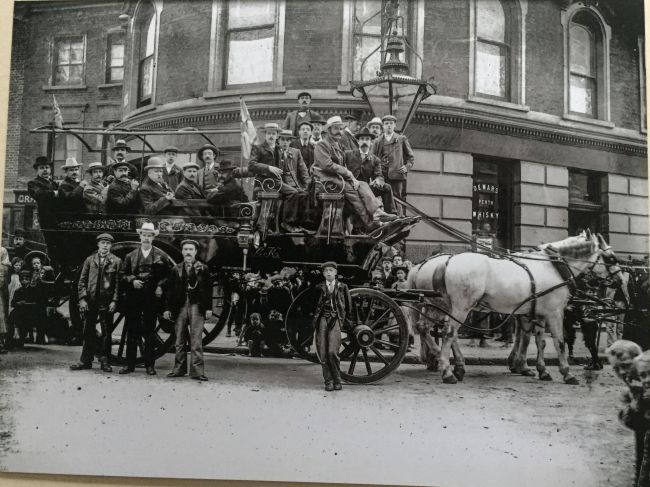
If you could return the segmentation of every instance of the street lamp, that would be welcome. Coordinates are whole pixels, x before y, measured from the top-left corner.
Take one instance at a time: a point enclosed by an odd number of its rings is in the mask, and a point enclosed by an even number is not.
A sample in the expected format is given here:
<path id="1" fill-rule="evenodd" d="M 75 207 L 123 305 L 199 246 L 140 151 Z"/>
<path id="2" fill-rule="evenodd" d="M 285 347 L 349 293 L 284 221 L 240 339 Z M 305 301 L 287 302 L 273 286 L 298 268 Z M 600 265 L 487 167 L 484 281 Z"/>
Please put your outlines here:
<path id="1" fill-rule="evenodd" d="M 407 62 L 407 50 L 414 54 L 422 65 L 422 59 L 410 46 L 404 32 L 403 17 L 399 15 L 399 0 L 389 0 L 386 5 L 382 22 L 381 38 L 380 45 L 367 56 L 363 60 L 361 64 L 361 81 L 350 81 L 352 95 L 356 98 L 362 99 L 369 105 L 374 116 L 381 117 L 389 113 L 397 118 L 396 130 L 401 133 L 405 130 L 415 113 L 421 101 L 436 93 L 436 87 L 427 80 L 416 78 L 410 74 L 410 68 Z M 380 67 L 376 77 L 369 80 L 363 80 L 364 66 L 370 57 L 381 49 L 381 55 Z"/>

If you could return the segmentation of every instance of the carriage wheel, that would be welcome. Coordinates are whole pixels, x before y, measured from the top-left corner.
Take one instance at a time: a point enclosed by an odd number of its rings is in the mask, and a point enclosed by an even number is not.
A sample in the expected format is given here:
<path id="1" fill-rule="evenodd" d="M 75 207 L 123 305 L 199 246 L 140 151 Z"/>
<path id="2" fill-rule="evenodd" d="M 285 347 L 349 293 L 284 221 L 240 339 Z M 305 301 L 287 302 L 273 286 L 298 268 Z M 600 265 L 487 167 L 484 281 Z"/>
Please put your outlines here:
<path id="1" fill-rule="evenodd" d="M 396 302 L 381 292 L 373 289 L 359 288 L 351 290 L 353 309 L 350 327 L 342 326 L 342 341 L 339 353 L 341 361 L 341 375 L 344 380 L 353 383 L 370 383 L 380 380 L 388 375 L 400 365 L 408 349 L 409 332 L 407 323 L 402 311 Z M 291 309 L 287 317 L 287 331 L 290 342 L 295 351 L 302 357 L 318 363 L 314 348 L 306 349 L 313 341 L 314 331 L 310 321 L 300 321 L 297 313 L 290 315 Z M 305 296 L 299 295 L 292 305 L 301 308 L 300 298 L 306 303 L 311 293 L 312 303 L 316 289 L 304 291 Z M 291 326 L 292 320 L 298 323 L 299 327 Z M 301 329 L 303 333 L 301 339 L 297 338 Z"/>
<path id="2" fill-rule="evenodd" d="M 230 296 L 225 296 L 224 287 L 220 280 L 213 283 L 213 291 L 212 308 L 213 314 L 210 320 L 206 320 L 204 327 L 202 344 L 205 346 L 212 342 L 221 332 L 227 324 L 228 320 L 231 319 L 231 314 L 236 312 L 237 310 L 231 306 Z M 239 305 L 243 305 L 242 300 Z"/>

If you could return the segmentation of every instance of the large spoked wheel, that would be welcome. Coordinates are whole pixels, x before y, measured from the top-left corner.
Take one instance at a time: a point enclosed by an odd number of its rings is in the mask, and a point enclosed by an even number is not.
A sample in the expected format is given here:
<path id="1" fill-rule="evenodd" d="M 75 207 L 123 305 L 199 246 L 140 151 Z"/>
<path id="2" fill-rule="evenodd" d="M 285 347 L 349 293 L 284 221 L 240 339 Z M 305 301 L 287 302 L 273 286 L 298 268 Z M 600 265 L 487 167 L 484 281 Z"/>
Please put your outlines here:
<path id="1" fill-rule="evenodd" d="M 408 349 L 409 331 L 405 316 L 397 303 L 381 292 L 373 289 L 360 288 L 351 290 L 353 305 L 353 313 L 349 324 L 342 327 L 342 339 L 339 354 L 341 362 L 341 375 L 344 380 L 351 383 L 371 383 L 385 378 L 400 365 Z M 296 298 L 287 316 L 286 328 L 289 341 L 297 354 L 317 364 L 319 360 L 315 352 L 313 318 L 309 311 L 313 312 L 318 294 L 317 289 L 308 289 Z"/>
<path id="2" fill-rule="evenodd" d="M 237 316 L 240 312 L 239 307 L 244 305 L 241 301 L 234 306 L 219 277 L 213 283 L 213 291 L 212 308 L 213 314 L 210 320 L 206 320 L 204 324 L 203 337 L 202 344 L 205 346 L 212 342 L 218 336 L 229 321 L 237 322 Z"/>

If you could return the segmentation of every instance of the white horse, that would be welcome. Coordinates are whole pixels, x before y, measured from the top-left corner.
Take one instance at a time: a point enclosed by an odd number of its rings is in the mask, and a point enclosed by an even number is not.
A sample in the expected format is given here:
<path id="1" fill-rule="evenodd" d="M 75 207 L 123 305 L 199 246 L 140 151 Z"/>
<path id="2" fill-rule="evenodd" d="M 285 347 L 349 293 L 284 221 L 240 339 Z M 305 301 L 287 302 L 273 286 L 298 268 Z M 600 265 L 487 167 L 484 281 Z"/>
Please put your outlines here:
<path id="1" fill-rule="evenodd" d="M 559 361 L 559 369 L 566 383 L 577 384 L 578 380 L 569 370 L 563 335 L 563 313 L 571 294 L 566 280 L 551 261 L 551 253 L 555 253 L 575 277 L 585 272 L 592 272 L 604 277 L 610 274 L 608 265 L 602 259 L 603 254 L 612 255 L 603 238 L 588 231 L 577 236 L 541 246 L 539 251 L 510 254 L 509 258 L 495 259 L 483 254 L 469 252 L 455 255 L 444 254 L 430 259 L 412 268 L 408 277 L 410 289 L 432 290 L 440 292 L 444 298 L 444 308 L 448 316 L 444 329 L 441 347 L 439 351 L 424 326 L 418 327 L 422 343 L 421 357 L 429 360 L 433 356 L 438 356 L 439 368 L 442 372 L 443 382 L 453 384 L 464 377 L 464 360 L 457 341 L 457 332 L 471 310 L 475 309 L 506 314 L 529 315 L 534 310 L 534 320 L 549 326 Z M 452 348 L 456 359 L 454 370 L 450 367 L 449 358 Z M 534 301 L 528 299 L 533 293 L 531 283 L 533 281 L 537 297 Z M 543 353 L 543 344 L 538 340 L 539 353 Z M 527 265 L 528 271 L 516 262 Z"/>

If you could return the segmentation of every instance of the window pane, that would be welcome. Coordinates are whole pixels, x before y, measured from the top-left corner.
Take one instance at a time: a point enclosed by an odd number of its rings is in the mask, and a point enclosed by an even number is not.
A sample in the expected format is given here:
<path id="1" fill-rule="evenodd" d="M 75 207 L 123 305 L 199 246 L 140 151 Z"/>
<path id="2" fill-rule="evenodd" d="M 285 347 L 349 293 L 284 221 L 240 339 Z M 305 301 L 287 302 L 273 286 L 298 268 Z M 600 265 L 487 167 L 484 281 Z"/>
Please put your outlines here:
<path id="1" fill-rule="evenodd" d="M 275 12 L 276 0 L 230 0 L 228 14 L 228 29 L 234 29 L 251 27 L 275 24 Z"/>
<path id="2" fill-rule="evenodd" d="M 381 17 L 382 4 L 381 0 L 357 0 L 355 3 L 355 9 L 354 28 L 356 33 L 360 33 L 380 35 L 381 33 Z"/>
<path id="3" fill-rule="evenodd" d="M 502 43 L 506 43 L 506 20 L 504 10 L 500 0 L 477 0 L 477 12 L 476 16 L 477 36 L 484 39 Z"/>
<path id="4" fill-rule="evenodd" d="M 380 49 L 375 52 L 368 58 L 363 66 L 363 73 L 361 73 L 361 66 L 365 58 L 375 49 L 380 45 L 380 39 L 374 37 L 356 36 L 354 44 L 353 75 L 355 80 L 367 80 L 377 77 L 376 73 L 380 67 Z"/>
<path id="5" fill-rule="evenodd" d="M 83 65 L 72 65 L 69 69 L 69 84 L 81 84 L 83 75 Z"/>
<path id="6" fill-rule="evenodd" d="M 124 44 L 114 44 L 111 46 L 110 59 L 110 66 L 123 66 L 124 54 Z"/>
<path id="7" fill-rule="evenodd" d="M 70 43 L 65 41 L 59 41 L 57 50 L 58 54 L 58 58 L 57 63 L 60 64 L 65 64 L 69 63 L 70 59 Z"/>
<path id="8" fill-rule="evenodd" d="M 141 68 L 140 98 L 141 100 L 150 98 L 152 93 L 153 73 L 153 57 L 149 57 L 142 61 Z"/>
<path id="9" fill-rule="evenodd" d="M 144 52 L 144 57 L 154 55 L 155 29 L 155 15 L 152 15 L 147 28 L 146 35 L 146 42 Z"/>
<path id="10" fill-rule="evenodd" d="M 55 84 L 67 84 L 69 80 L 69 66 L 59 66 L 56 68 L 55 79 Z"/>
<path id="11" fill-rule="evenodd" d="M 503 98 L 507 98 L 507 86 L 506 82 L 507 64 L 507 50 L 505 47 L 488 44 L 481 42 L 476 42 L 476 67 L 475 92 L 479 93 Z"/>
<path id="12" fill-rule="evenodd" d="M 273 82 L 274 44 L 274 28 L 270 28 L 251 31 L 235 32 L 230 34 L 228 49 L 227 85 L 269 82 Z"/>
<path id="13" fill-rule="evenodd" d="M 570 100 L 570 111 L 588 115 L 591 116 L 595 116 L 595 83 L 593 79 L 575 75 L 571 75 L 570 80 L 570 92 L 569 96 Z"/>
<path id="14" fill-rule="evenodd" d="M 121 68 L 111 68 L 110 73 L 110 81 L 121 81 L 123 80 L 124 72 L 124 68 L 120 67 Z"/>
<path id="15" fill-rule="evenodd" d="M 590 76 L 593 75 L 592 55 L 593 51 L 593 37 L 586 27 L 576 24 L 572 24 L 570 30 L 570 71 Z"/>
<path id="16" fill-rule="evenodd" d="M 79 41 L 71 44 L 71 63 L 83 63 L 83 41 Z"/>

